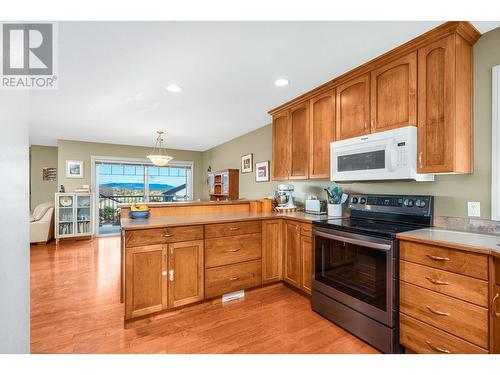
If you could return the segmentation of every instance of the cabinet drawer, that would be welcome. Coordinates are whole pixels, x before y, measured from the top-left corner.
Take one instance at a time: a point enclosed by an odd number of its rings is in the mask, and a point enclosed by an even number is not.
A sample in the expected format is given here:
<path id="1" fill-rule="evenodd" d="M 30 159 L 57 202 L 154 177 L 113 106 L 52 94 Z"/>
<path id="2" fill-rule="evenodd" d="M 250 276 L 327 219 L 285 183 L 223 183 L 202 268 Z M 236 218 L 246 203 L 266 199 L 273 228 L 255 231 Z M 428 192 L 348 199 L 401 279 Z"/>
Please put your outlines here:
<path id="1" fill-rule="evenodd" d="M 259 286 L 262 284 L 261 267 L 261 260 L 248 262 L 208 269 L 205 272 L 205 298 L 211 298 L 231 292 Z"/>
<path id="2" fill-rule="evenodd" d="M 403 314 L 400 314 L 400 344 L 420 354 L 487 354 L 487 351 L 477 346 L 459 338 L 444 332 L 431 326 Z"/>
<path id="3" fill-rule="evenodd" d="M 262 247 L 261 242 L 262 240 L 261 233 L 253 233 L 244 235 L 207 239 L 205 242 L 205 268 L 215 267 L 253 260 L 260 259 L 262 255 Z"/>
<path id="4" fill-rule="evenodd" d="M 261 233 L 261 221 L 257 220 L 256 221 L 238 222 L 218 224 L 211 224 L 205 225 L 205 232 L 206 238 L 212 238 L 230 236 L 245 234 L 256 233 Z"/>
<path id="5" fill-rule="evenodd" d="M 402 282 L 400 284 L 400 311 L 405 314 L 422 321 L 428 324 L 464 339 L 486 349 L 488 348 L 488 310 L 478 306 L 446 296 L 415 286 Z"/>
<path id="6" fill-rule="evenodd" d="M 126 231 L 126 246 L 129 247 L 141 246 L 153 244 L 158 244 L 178 242 L 186 241 L 199 240 L 203 240 L 203 226 L 191 226 L 175 227 L 139 230 L 130 231 Z"/>
<path id="7" fill-rule="evenodd" d="M 488 282 L 470 277 L 450 272 L 405 261 L 400 261 L 400 279 L 409 283 L 469 302 L 485 307 L 488 307 Z"/>
<path id="8" fill-rule="evenodd" d="M 479 254 L 470 253 L 437 246 L 404 241 L 400 241 L 400 258 L 404 260 L 421 264 L 485 280 L 488 280 L 488 263 L 487 256 Z"/>
<path id="9" fill-rule="evenodd" d="M 301 232 L 301 236 L 302 235 L 309 237 L 312 237 L 312 224 L 302 223 L 301 224 L 300 228 Z"/>

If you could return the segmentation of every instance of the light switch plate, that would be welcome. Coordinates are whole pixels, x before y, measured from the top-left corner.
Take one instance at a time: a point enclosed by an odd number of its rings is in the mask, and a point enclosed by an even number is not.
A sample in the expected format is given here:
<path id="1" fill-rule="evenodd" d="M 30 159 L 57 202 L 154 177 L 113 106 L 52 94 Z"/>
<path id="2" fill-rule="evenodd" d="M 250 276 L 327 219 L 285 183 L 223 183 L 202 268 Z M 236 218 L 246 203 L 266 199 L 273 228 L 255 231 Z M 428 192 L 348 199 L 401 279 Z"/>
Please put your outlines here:
<path id="1" fill-rule="evenodd" d="M 468 206 L 468 216 L 471 217 L 480 217 L 480 202 L 467 202 Z"/>

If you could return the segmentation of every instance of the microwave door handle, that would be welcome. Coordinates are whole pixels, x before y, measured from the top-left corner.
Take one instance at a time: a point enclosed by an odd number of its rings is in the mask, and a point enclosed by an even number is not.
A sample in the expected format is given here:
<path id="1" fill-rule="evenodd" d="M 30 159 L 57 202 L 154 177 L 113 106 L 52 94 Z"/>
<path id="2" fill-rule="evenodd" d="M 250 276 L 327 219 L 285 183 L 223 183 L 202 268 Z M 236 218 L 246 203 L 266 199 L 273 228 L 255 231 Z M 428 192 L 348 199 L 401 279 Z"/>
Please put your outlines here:
<path id="1" fill-rule="evenodd" d="M 314 231 L 314 234 L 318 236 L 339 241 L 357 245 L 379 250 L 383 250 L 387 251 L 391 249 L 391 244 L 384 244 L 376 243 L 347 237 L 335 235 L 328 233 L 318 231 Z"/>

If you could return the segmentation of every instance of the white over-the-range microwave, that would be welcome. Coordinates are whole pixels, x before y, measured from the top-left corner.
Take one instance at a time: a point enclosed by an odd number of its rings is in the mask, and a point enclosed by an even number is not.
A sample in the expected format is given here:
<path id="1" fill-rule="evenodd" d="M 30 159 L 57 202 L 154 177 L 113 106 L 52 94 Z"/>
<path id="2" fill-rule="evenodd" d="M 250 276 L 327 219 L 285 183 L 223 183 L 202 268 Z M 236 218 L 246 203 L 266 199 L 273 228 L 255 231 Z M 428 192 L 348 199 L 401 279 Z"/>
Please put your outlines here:
<path id="1" fill-rule="evenodd" d="M 334 142 L 330 143 L 331 172 L 330 176 L 332 181 L 405 180 L 434 181 L 434 174 L 417 174 L 417 126 L 407 126 L 386 131 Z"/>

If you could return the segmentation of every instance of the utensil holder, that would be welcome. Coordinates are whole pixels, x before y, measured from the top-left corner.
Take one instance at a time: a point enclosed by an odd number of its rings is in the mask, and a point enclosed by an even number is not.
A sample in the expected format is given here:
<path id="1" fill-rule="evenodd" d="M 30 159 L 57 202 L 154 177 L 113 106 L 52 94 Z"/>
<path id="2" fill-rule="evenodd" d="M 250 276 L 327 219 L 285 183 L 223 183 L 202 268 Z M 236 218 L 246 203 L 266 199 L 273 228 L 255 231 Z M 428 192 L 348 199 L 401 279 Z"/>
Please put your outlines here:
<path id="1" fill-rule="evenodd" d="M 342 217 L 342 204 L 330 204 L 329 202 L 327 209 L 328 213 L 327 211 L 328 216 L 337 217 Z"/>

